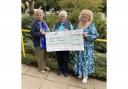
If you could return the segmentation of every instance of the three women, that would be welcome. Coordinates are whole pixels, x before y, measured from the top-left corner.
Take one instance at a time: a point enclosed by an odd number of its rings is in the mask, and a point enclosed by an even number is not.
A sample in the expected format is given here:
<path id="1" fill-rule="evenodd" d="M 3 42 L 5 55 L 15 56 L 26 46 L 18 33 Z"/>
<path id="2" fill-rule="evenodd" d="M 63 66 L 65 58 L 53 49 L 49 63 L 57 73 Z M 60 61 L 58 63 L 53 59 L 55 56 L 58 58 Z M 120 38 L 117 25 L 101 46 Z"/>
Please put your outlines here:
<path id="1" fill-rule="evenodd" d="M 80 21 L 77 29 L 82 30 L 83 30 L 84 44 L 84 51 L 79 51 L 75 52 L 75 56 L 74 61 L 75 61 L 73 70 L 76 75 L 78 75 L 78 78 L 83 78 L 83 83 L 86 83 L 87 81 L 88 75 L 94 72 L 94 42 L 98 35 L 95 26 L 92 22 L 93 18 L 93 13 L 89 10 L 85 10 L 87 9 L 81 11 L 79 18 Z M 32 31 L 31 31 L 33 39 L 34 44 L 35 44 L 37 60 L 38 65 L 38 69 L 44 73 L 44 69 L 50 69 L 44 65 L 46 65 L 46 55 L 45 57 L 46 52 L 45 33 L 48 29 L 48 27 L 46 23 L 42 20 L 43 19 L 39 20 L 37 15 L 37 19 L 32 26 Z M 63 73 L 65 77 L 67 77 L 68 69 L 68 63 L 69 55 L 69 51 L 58 51 L 56 52 L 58 64 L 59 69 L 57 74 L 59 75 Z M 59 14 L 60 20 L 54 26 L 53 30 L 56 31 L 66 31 L 73 30 L 73 26 L 72 26 L 71 22 L 70 22 L 66 20 L 67 16 L 67 12 L 63 10 Z"/>

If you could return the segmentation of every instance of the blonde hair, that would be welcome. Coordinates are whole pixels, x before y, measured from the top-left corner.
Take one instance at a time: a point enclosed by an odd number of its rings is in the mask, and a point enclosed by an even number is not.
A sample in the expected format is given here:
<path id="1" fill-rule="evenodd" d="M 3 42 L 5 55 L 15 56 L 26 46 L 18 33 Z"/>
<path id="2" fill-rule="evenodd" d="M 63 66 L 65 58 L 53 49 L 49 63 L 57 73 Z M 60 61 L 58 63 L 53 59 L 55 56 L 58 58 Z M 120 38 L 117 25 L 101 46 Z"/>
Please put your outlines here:
<path id="1" fill-rule="evenodd" d="M 59 12 L 59 17 L 63 14 L 66 18 L 67 16 L 67 12 L 64 10 L 63 10 Z"/>
<path id="2" fill-rule="evenodd" d="M 79 20 L 83 19 L 82 18 L 82 14 L 85 13 L 89 14 L 89 22 L 92 22 L 93 20 L 93 12 L 91 10 L 85 9 L 83 10 L 82 10 L 79 16 Z"/>

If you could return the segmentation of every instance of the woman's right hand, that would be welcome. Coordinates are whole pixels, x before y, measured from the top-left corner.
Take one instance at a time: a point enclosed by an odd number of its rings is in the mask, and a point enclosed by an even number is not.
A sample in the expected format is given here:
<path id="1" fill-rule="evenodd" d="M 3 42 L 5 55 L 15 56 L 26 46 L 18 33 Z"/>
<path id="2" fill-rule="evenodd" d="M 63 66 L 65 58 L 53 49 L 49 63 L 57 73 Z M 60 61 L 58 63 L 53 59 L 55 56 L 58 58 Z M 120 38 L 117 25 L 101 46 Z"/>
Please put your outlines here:
<path id="1" fill-rule="evenodd" d="M 68 31 L 68 29 L 64 29 L 64 31 Z"/>

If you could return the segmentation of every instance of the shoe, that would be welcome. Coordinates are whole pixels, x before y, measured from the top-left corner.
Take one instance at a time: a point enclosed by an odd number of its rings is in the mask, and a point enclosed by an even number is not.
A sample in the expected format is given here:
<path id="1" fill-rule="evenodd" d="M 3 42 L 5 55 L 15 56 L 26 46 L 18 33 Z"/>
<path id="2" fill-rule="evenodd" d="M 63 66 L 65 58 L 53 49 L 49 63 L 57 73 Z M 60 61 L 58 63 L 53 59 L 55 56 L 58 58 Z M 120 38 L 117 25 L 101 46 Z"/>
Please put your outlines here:
<path id="1" fill-rule="evenodd" d="M 73 74 L 72 72 L 73 76 L 77 77 L 78 75 L 78 74 L 73 72 Z"/>
<path id="2" fill-rule="evenodd" d="M 59 70 L 57 73 L 58 76 L 62 74 L 61 70 L 60 72 Z"/>
<path id="3" fill-rule="evenodd" d="M 48 71 L 52 70 L 48 67 L 45 67 L 46 72 L 47 71 Z"/>
<path id="4" fill-rule="evenodd" d="M 82 82 L 85 83 L 87 83 L 87 77 L 83 78 Z"/>
<path id="5" fill-rule="evenodd" d="M 66 73 L 64 73 L 64 77 L 68 77 L 68 74 Z"/>
<path id="6" fill-rule="evenodd" d="M 81 79 L 83 77 L 80 75 L 78 75 L 78 78 Z"/>
<path id="7" fill-rule="evenodd" d="M 39 71 L 43 74 L 45 74 L 47 72 L 44 70 Z"/>

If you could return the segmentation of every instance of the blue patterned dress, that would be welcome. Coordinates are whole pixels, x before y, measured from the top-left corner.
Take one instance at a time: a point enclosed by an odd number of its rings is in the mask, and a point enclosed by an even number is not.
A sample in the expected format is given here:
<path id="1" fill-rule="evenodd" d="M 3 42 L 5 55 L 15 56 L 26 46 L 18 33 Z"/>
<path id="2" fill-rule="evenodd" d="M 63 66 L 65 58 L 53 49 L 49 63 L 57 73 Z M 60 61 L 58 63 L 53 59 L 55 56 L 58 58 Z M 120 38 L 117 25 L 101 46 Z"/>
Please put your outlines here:
<path id="1" fill-rule="evenodd" d="M 77 74 L 82 77 L 85 78 L 83 77 L 88 77 L 88 75 L 94 72 L 94 42 L 97 37 L 98 36 L 97 31 L 94 24 L 92 23 L 91 23 L 87 26 L 89 27 L 84 28 L 83 31 L 83 32 L 87 32 L 88 33 L 88 37 L 84 39 L 84 51 L 76 51 L 75 54 L 74 60 L 75 64 L 74 62 L 74 67 L 73 69 L 75 74 Z"/>

